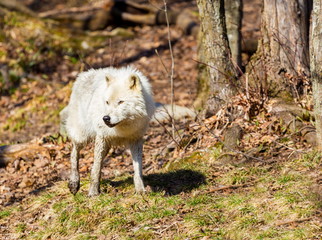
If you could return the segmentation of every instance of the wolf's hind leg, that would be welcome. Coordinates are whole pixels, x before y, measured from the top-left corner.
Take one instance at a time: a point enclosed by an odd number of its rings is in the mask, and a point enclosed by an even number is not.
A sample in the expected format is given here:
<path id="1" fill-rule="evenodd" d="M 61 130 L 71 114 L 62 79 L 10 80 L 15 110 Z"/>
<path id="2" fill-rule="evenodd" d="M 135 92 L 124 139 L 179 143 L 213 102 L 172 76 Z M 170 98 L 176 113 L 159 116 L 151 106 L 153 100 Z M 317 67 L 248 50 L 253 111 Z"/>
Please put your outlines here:
<path id="1" fill-rule="evenodd" d="M 142 140 L 140 140 L 130 146 L 130 149 L 133 161 L 134 173 L 134 183 L 136 192 L 139 193 L 145 192 L 144 183 L 143 183 L 142 164 L 142 155 L 143 145 Z"/>
<path id="2" fill-rule="evenodd" d="M 90 197 L 94 196 L 99 195 L 100 191 L 100 182 L 101 172 L 102 162 L 104 159 L 109 150 L 109 146 L 108 144 L 103 137 L 97 136 L 95 140 L 94 157 L 94 161 L 91 172 L 91 179 L 89 191 L 89 195 Z"/>
<path id="3" fill-rule="evenodd" d="M 68 185 L 69 188 L 71 193 L 75 195 L 78 191 L 80 187 L 79 165 L 79 153 L 82 146 L 81 144 L 74 142 L 73 141 L 73 146 L 70 159 L 71 166 L 70 177 Z"/>

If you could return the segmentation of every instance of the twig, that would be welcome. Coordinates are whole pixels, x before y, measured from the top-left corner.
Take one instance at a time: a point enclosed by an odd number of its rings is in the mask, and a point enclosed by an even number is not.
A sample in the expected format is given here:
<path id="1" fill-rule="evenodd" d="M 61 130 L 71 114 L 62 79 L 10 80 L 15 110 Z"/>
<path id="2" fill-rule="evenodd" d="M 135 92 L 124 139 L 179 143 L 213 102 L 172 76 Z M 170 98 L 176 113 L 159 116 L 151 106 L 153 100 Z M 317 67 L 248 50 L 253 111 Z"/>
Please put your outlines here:
<path id="1" fill-rule="evenodd" d="M 160 55 L 159 54 L 158 50 L 156 49 L 155 48 L 155 53 L 156 53 L 161 63 L 167 74 L 168 76 L 169 74 L 169 73 Z"/>
<path id="2" fill-rule="evenodd" d="M 231 57 L 230 60 L 234 66 L 235 67 L 235 71 L 236 70 L 239 72 L 240 76 L 244 74 L 243 72 L 237 63 L 235 62 L 234 61 Z M 236 73 L 237 75 L 239 74 L 237 73 Z"/>
<path id="3" fill-rule="evenodd" d="M 170 26 L 168 17 L 167 6 L 166 0 L 164 0 L 164 10 L 167 25 L 168 33 L 168 42 L 171 59 L 171 72 L 169 72 L 159 54 L 157 49 L 154 50 L 156 54 L 159 58 L 161 62 L 161 63 L 165 70 L 168 77 L 170 77 L 170 82 L 171 94 L 170 96 L 171 100 L 170 106 L 171 104 L 171 110 L 172 114 L 171 114 L 165 109 L 170 119 L 172 127 L 172 129 L 171 134 L 164 125 L 156 118 L 155 118 L 158 123 L 163 127 L 170 136 L 177 146 L 180 147 L 180 145 L 176 139 L 175 138 L 175 133 L 176 131 L 181 141 L 181 137 L 178 131 L 175 126 L 175 120 L 174 113 L 175 115 L 174 108 L 174 79 L 173 81 L 174 75 L 174 57 L 172 48 L 171 39 Z"/>
<path id="4" fill-rule="evenodd" d="M 310 217 L 308 218 L 298 219 L 292 220 L 281 222 L 276 224 L 276 226 L 280 226 L 293 224 L 296 223 L 301 223 L 303 222 L 312 220 L 312 217 Z"/>
<path id="5" fill-rule="evenodd" d="M 234 189 L 248 186 L 250 184 L 240 184 L 238 185 L 232 185 L 219 187 L 211 189 L 208 191 L 207 192 L 207 193 L 211 193 L 224 190 L 230 189 Z"/>
<path id="6" fill-rule="evenodd" d="M 126 4 L 140 10 L 144 10 L 148 12 L 156 13 L 159 10 L 155 7 L 150 3 L 151 2 L 148 3 L 152 5 L 150 6 L 146 4 L 141 4 L 134 1 L 126 0 Z"/>
<path id="7" fill-rule="evenodd" d="M 192 58 L 192 60 L 199 64 L 201 64 L 210 68 L 214 69 L 219 73 L 226 77 L 227 79 L 231 80 L 232 78 L 232 76 L 222 71 L 221 71 L 216 67 L 211 65 Z M 240 95 L 242 93 L 239 89 L 235 82 L 234 81 L 230 81 L 230 86 L 231 84 Z"/>
<path id="8" fill-rule="evenodd" d="M 81 65 L 79 71 L 80 72 L 84 71 L 85 65 L 87 69 L 87 67 L 93 68 L 93 66 L 84 59 L 83 54 L 82 52 L 78 51 L 76 52 L 78 57 L 82 64 Z"/>
<path id="9" fill-rule="evenodd" d="M 172 117 L 168 110 L 165 106 L 164 104 L 163 107 L 164 110 L 167 114 L 171 121 L 172 122 L 174 122 L 175 121 L 173 109 L 171 109 L 172 113 Z M 182 139 L 182 138 L 179 133 L 179 131 L 174 123 L 172 126 L 177 134 L 179 138 L 180 142 Z"/>
<path id="10" fill-rule="evenodd" d="M 169 225 L 165 228 L 161 230 L 156 232 L 156 233 L 160 235 L 164 233 L 163 232 L 167 231 L 167 230 L 176 225 L 177 227 L 177 222 L 175 222 Z"/>
<path id="11" fill-rule="evenodd" d="M 125 51 L 128 43 L 128 41 L 127 39 L 125 43 L 122 44 L 124 44 L 122 50 L 121 54 L 120 55 L 119 59 L 123 59 L 124 55 L 125 55 Z M 118 66 L 120 62 L 119 60 L 118 64 Z"/>
<path id="12" fill-rule="evenodd" d="M 148 207 L 152 207 L 151 206 L 148 200 L 146 199 L 144 194 L 141 194 L 142 200 L 146 203 Z"/>
<path id="13" fill-rule="evenodd" d="M 174 71 L 174 58 L 172 49 L 171 38 L 170 26 L 168 17 L 167 6 L 166 0 L 164 0 L 164 9 L 167 26 L 168 32 L 168 42 L 171 59 L 171 72 L 170 76 L 171 94 L 171 99 L 172 117 L 172 133 L 174 138 L 175 130 L 174 123 L 175 125 L 174 116 L 174 85 L 173 81 Z"/>
<path id="14" fill-rule="evenodd" d="M 193 61 L 199 64 L 201 64 L 213 69 L 214 69 L 224 76 L 228 78 L 232 77 L 231 76 L 224 72 L 219 70 L 217 67 L 211 65 L 204 62 L 202 62 L 198 60 L 192 58 Z"/>
<path id="15" fill-rule="evenodd" d="M 293 151 L 293 152 L 304 153 L 304 151 L 295 149 L 284 144 L 277 142 L 278 139 L 274 141 L 272 141 L 279 145 Z"/>
<path id="16" fill-rule="evenodd" d="M 245 82 L 246 87 L 245 85 L 246 91 L 246 97 L 248 101 L 250 99 L 249 90 L 249 80 L 248 73 L 246 73 L 245 78 L 246 84 Z"/>
<path id="17" fill-rule="evenodd" d="M 248 183 L 233 185 L 224 186 L 211 189 L 206 193 L 210 193 L 224 190 L 229 189 L 235 189 L 249 186 L 254 184 L 260 181 L 260 179 L 258 179 L 253 181 L 249 183 Z"/>
<path id="18" fill-rule="evenodd" d="M 172 135 L 164 125 L 165 124 L 163 124 L 155 117 L 153 118 L 162 126 L 169 136 L 170 136 L 177 146 L 180 146 L 179 142 L 176 140 L 174 135 Z"/>
<path id="19" fill-rule="evenodd" d="M 109 42 L 109 46 L 108 46 L 110 51 L 112 52 L 110 59 L 110 66 L 113 66 L 115 63 L 115 54 L 116 56 L 115 51 L 112 50 L 112 41 L 110 37 Z"/>
<path id="20" fill-rule="evenodd" d="M 102 9 L 102 7 L 94 6 L 87 6 L 83 7 L 75 7 L 66 9 L 62 9 L 56 10 L 57 9 L 51 10 L 44 12 L 39 13 L 39 17 L 42 18 L 48 18 L 53 17 L 56 15 L 67 14 L 71 14 L 85 12 L 96 11 Z"/>

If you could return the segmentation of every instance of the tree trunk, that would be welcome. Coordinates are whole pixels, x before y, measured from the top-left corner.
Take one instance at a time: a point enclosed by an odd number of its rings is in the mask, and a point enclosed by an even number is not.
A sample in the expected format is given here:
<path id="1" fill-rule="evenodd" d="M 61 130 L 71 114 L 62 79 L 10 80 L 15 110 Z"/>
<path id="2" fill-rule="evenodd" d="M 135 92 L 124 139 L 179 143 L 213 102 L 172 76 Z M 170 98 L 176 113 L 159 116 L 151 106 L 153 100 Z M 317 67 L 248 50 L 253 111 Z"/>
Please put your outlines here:
<path id="1" fill-rule="evenodd" d="M 313 88 L 314 106 L 315 116 L 315 120 L 317 135 L 317 145 L 320 151 L 322 148 L 322 40 L 321 42 L 322 34 L 322 0 L 314 0 L 313 3 L 312 18 L 310 46 L 310 54 L 311 72 Z"/>
<path id="2" fill-rule="evenodd" d="M 225 16 L 226 20 L 227 34 L 231 51 L 231 57 L 233 62 L 236 66 L 241 67 L 241 31 L 242 9 L 242 4 L 241 0 L 225 0 Z"/>
<path id="3" fill-rule="evenodd" d="M 262 39 L 259 42 L 257 51 L 246 68 L 252 82 L 256 84 L 260 84 L 271 96 L 290 97 L 298 97 L 304 76 L 309 76 L 309 56 L 308 52 L 309 48 L 308 40 L 309 32 L 309 1 L 305 0 L 290 0 L 286 1 L 280 0 L 264 0 L 263 4 L 261 28 Z"/>
<path id="4" fill-rule="evenodd" d="M 196 107 L 204 106 L 205 109 L 204 113 L 206 117 L 213 115 L 217 112 L 222 105 L 228 102 L 234 91 L 235 77 L 234 67 L 230 58 L 231 55 L 228 42 L 225 23 L 224 0 L 197 0 L 201 23 L 200 29 L 199 50 L 199 60 L 201 63 L 199 67 L 199 94 L 196 103 Z"/>

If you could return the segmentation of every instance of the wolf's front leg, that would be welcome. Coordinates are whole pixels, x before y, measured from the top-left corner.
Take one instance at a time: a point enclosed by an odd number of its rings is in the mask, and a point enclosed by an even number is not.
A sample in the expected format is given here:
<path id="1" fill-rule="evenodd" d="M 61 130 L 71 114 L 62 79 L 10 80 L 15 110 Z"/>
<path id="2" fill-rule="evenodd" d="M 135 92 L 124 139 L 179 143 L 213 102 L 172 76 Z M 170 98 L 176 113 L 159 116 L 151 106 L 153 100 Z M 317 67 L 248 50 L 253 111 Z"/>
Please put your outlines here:
<path id="1" fill-rule="evenodd" d="M 70 177 L 68 185 L 69 188 L 71 193 L 75 195 L 78 191 L 80 187 L 80 182 L 79 169 L 79 153 L 81 148 L 81 144 L 74 142 L 73 143 L 73 147 L 71 153 L 70 161 L 71 165 Z"/>
<path id="2" fill-rule="evenodd" d="M 100 182 L 101 172 L 102 162 L 106 155 L 109 149 L 109 146 L 103 137 L 97 136 L 95 140 L 94 155 L 94 161 L 91 172 L 91 179 L 89 191 L 89 195 L 90 197 L 94 196 L 99 195 L 100 191 Z"/>
<path id="3" fill-rule="evenodd" d="M 136 192 L 139 193 L 145 192 L 144 183 L 143 185 L 142 162 L 142 155 L 143 145 L 142 140 L 139 140 L 131 145 L 130 148 L 131 153 L 133 161 L 134 173 L 134 183 Z"/>

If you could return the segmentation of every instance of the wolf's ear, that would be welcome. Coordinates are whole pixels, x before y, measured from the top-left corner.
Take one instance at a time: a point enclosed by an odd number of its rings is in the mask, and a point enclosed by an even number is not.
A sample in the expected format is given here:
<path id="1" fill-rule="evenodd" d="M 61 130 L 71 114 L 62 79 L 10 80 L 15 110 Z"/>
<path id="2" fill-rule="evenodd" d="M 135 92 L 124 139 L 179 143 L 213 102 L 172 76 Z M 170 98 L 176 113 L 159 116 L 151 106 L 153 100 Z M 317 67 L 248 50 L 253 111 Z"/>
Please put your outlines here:
<path id="1" fill-rule="evenodd" d="M 105 79 L 108 84 L 110 83 L 110 77 L 109 76 L 105 76 Z"/>
<path id="2" fill-rule="evenodd" d="M 139 90 L 141 89 L 141 85 L 139 77 L 135 74 L 133 74 L 130 76 L 129 83 L 130 89 L 135 90 Z"/>

